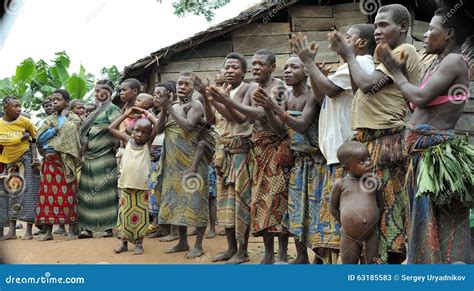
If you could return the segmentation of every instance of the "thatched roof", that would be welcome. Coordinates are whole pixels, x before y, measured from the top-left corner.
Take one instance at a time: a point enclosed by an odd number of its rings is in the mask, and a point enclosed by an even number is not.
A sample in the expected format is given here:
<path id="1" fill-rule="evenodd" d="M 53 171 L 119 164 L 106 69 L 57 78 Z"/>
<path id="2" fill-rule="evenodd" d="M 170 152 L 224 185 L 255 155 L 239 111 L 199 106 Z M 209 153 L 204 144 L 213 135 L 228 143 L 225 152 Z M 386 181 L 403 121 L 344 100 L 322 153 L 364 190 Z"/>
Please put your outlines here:
<path id="1" fill-rule="evenodd" d="M 261 3 L 253 6 L 240 13 L 239 15 L 233 18 L 229 19 L 198 33 L 193 36 L 161 49 L 152 53 L 148 56 L 139 60 L 132 64 L 124 68 L 124 77 L 137 77 L 145 73 L 150 70 L 153 64 L 167 62 L 174 54 L 202 43 L 252 22 L 262 18 L 274 9 L 280 10 L 296 3 L 300 0 L 266 0 Z"/>

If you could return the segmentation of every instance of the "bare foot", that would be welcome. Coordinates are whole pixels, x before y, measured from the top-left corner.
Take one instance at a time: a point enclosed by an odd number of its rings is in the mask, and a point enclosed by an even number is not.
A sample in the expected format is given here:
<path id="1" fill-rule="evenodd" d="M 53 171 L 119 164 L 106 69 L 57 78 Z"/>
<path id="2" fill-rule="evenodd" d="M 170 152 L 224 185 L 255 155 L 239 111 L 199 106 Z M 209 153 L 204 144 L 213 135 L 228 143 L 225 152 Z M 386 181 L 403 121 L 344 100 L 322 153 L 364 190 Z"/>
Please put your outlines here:
<path id="1" fill-rule="evenodd" d="M 111 229 L 107 229 L 109 230 L 105 230 L 102 235 L 101 237 L 103 238 L 112 237 L 113 237 L 113 233 Z"/>
<path id="2" fill-rule="evenodd" d="M 216 235 L 215 231 L 209 231 L 209 232 L 205 237 L 209 239 L 216 237 Z"/>
<path id="3" fill-rule="evenodd" d="M 275 260 L 274 262 L 274 256 L 271 256 L 265 255 L 261 261 L 260 260 L 260 264 L 274 264 Z"/>
<path id="4" fill-rule="evenodd" d="M 33 237 L 31 233 L 26 233 L 22 238 L 22 240 L 29 240 L 33 239 Z"/>
<path id="5" fill-rule="evenodd" d="M 69 233 L 67 236 L 66 240 L 73 240 L 77 239 L 77 236 L 72 233 Z"/>
<path id="6" fill-rule="evenodd" d="M 67 233 L 64 225 L 60 225 L 53 233 L 54 234 L 60 234 L 62 235 Z"/>
<path id="7" fill-rule="evenodd" d="M 226 264 L 241 264 L 250 261 L 250 257 L 249 257 L 247 252 L 239 251 L 229 260 L 228 260 Z"/>
<path id="8" fill-rule="evenodd" d="M 219 230 L 218 235 L 223 236 L 227 235 L 226 234 L 226 230 L 224 229 L 220 231 Z"/>
<path id="9" fill-rule="evenodd" d="M 178 239 L 180 235 L 171 233 L 170 234 L 159 239 L 160 242 L 170 242 Z"/>
<path id="10" fill-rule="evenodd" d="M 282 255 L 284 256 L 280 256 L 277 261 L 278 264 L 286 264 L 288 263 L 288 259 L 287 255 Z"/>
<path id="11" fill-rule="evenodd" d="M 17 238 L 18 237 L 14 234 L 8 233 L 8 234 L 4 236 L 1 240 L 16 240 Z"/>
<path id="12" fill-rule="evenodd" d="M 227 261 L 233 257 L 237 252 L 236 250 L 226 250 L 226 251 L 218 253 L 219 254 L 210 261 L 214 262 L 223 261 Z"/>
<path id="13" fill-rule="evenodd" d="M 148 238 L 154 238 L 163 237 L 163 235 L 161 231 L 162 230 L 158 230 L 156 231 L 155 231 L 148 235 Z"/>
<path id="14" fill-rule="evenodd" d="M 289 264 L 310 264 L 310 262 L 308 258 L 309 257 L 301 256 L 297 256 L 295 259 L 290 261 Z"/>
<path id="15" fill-rule="evenodd" d="M 50 232 L 48 235 L 48 233 L 44 235 L 40 238 L 39 237 L 39 241 L 44 241 L 53 240 L 53 236 Z"/>
<path id="16" fill-rule="evenodd" d="M 140 255 L 144 253 L 144 250 L 142 245 L 137 245 L 136 244 L 135 249 L 133 253 L 133 255 Z"/>
<path id="17" fill-rule="evenodd" d="M 186 257 L 189 259 L 193 259 L 202 256 L 204 253 L 202 248 L 200 248 L 194 247 L 192 251 L 187 252 Z"/>
<path id="18" fill-rule="evenodd" d="M 128 247 L 127 244 L 123 244 L 123 242 L 120 247 L 114 249 L 114 252 L 118 254 L 124 252 L 128 251 Z"/>
<path id="19" fill-rule="evenodd" d="M 189 246 L 187 242 L 183 243 L 179 242 L 179 243 L 172 247 L 164 251 L 164 253 L 169 254 L 167 253 L 171 253 L 187 251 L 189 250 Z"/>

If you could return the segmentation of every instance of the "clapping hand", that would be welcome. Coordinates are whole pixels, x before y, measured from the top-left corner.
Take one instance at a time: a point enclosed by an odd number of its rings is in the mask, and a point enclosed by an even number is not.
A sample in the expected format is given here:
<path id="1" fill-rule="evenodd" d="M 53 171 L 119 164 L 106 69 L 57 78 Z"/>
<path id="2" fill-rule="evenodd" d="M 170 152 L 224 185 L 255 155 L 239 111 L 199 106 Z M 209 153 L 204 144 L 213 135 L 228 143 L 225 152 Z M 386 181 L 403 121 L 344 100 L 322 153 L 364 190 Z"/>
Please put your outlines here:
<path id="1" fill-rule="evenodd" d="M 257 88 L 253 94 L 252 97 L 253 100 L 255 105 L 257 106 L 261 106 L 265 109 L 272 109 L 275 104 L 271 97 L 266 93 L 266 91 L 261 88 Z"/>
<path id="2" fill-rule="evenodd" d="M 301 60 L 304 61 L 313 61 L 317 53 L 319 46 L 320 45 L 314 42 L 314 41 L 309 44 L 308 43 L 307 37 L 305 36 L 300 32 L 296 34 L 293 34 L 289 42 L 293 52 L 298 55 Z"/>
<path id="3" fill-rule="evenodd" d="M 406 75 L 406 64 L 408 56 L 403 50 L 400 56 L 400 61 L 398 61 L 396 57 L 393 53 L 390 47 L 385 43 L 380 43 L 376 48 L 375 53 L 378 59 L 382 62 L 389 72 L 393 74 L 400 71 Z"/>
<path id="4" fill-rule="evenodd" d="M 212 85 L 208 87 L 207 91 L 206 91 L 209 96 L 213 98 L 211 99 L 214 100 L 220 103 L 225 104 L 229 103 L 230 96 L 230 92 L 233 86 L 229 85 L 224 89 L 226 90 L 222 90 L 213 85 Z"/>
<path id="5" fill-rule="evenodd" d="M 329 33 L 328 34 L 328 39 L 330 48 L 343 58 L 345 61 L 346 59 L 349 54 L 354 52 L 354 48 L 352 43 L 347 41 L 345 36 L 341 33 L 338 31 L 334 31 Z"/>

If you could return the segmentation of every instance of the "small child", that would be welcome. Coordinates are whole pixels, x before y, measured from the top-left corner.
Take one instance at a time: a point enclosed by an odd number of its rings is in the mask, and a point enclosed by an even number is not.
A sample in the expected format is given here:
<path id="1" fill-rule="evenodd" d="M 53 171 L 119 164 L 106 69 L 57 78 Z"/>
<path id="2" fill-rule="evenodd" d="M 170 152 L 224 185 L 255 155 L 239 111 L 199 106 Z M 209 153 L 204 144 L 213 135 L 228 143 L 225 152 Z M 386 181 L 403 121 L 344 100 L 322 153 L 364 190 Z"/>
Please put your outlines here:
<path id="1" fill-rule="evenodd" d="M 90 103 L 86 104 L 84 108 L 85 110 L 85 118 L 86 118 L 93 112 L 97 109 L 97 105 L 94 103 Z"/>
<path id="2" fill-rule="evenodd" d="M 84 118 L 85 106 L 83 101 L 75 99 L 75 100 L 70 101 L 69 106 L 69 111 L 70 111 L 77 115 L 83 120 Z"/>
<path id="3" fill-rule="evenodd" d="M 359 262 L 363 264 L 374 264 L 378 253 L 379 233 L 379 228 L 378 226 L 383 209 L 383 196 L 380 190 L 381 186 L 377 176 L 371 174 L 373 167 L 367 147 L 362 143 L 354 141 L 349 141 L 341 145 L 337 151 L 337 156 L 344 169 L 348 172 L 350 176 L 337 180 L 334 185 L 331 195 L 330 204 L 330 212 L 341 225 L 340 255 L 343 264 L 358 264 Z"/>
<path id="4" fill-rule="evenodd" d="M 150 154 L 150 146 L 157 133 L 158 120 L 153 115 L 143 108 L 133 107 L 126 110 L 123 115 L 110 124 L 108 129 L 112 135 L 121 141 L 126 144 L 122 157 L 123 165 L 118 183 L 121 193 L 117 229 L 122 240 L 122 244 L 114 250 L 117 254 L 128 250 L 128 242 L 135 244 L 134 255 L 138 255 L 143 254 L 143 239 L 147 233 L 148 229 L 148 206 L 149 202 L 148 179 L 151 165 Z M 122 132 L 117 129 L 122 121 L 130 115 L 134 111 L 144 114 L 147 118 L 141 118 L 134 124 L 131 136 Z"/>
<path id="5" fill-rule="evenodd" d="M 45 98 L 42 104 L 42 107 L 46 115 L 49 116 L 53 114 L 55 112 L 53 107 L 52 104 L 52 97 L 50 96 Z"/>

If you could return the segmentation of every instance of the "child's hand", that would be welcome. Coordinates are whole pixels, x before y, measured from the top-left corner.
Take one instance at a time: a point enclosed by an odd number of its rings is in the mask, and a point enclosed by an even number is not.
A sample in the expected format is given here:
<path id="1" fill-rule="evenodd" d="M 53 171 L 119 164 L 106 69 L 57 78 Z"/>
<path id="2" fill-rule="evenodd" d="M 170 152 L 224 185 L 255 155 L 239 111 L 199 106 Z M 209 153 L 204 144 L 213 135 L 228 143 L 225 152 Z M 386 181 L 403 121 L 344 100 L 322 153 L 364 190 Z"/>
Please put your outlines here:
<path id="1" fill-rule="evenodd" d="M 21 141 L 29 140 L 27 139 L 30 137 L 30 133 L 27 132 L 22 136 Z"/>
<path id="2" fill-rule="evenodd" d="M 133 107 L 128 107 L 130 108 L 127 108 L 124 114 L 124 115 L 128 116 L 132 114 L 131 113 L 134 111 Z"/>

